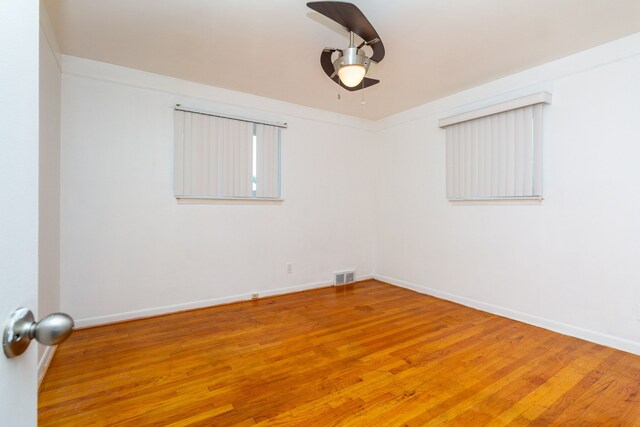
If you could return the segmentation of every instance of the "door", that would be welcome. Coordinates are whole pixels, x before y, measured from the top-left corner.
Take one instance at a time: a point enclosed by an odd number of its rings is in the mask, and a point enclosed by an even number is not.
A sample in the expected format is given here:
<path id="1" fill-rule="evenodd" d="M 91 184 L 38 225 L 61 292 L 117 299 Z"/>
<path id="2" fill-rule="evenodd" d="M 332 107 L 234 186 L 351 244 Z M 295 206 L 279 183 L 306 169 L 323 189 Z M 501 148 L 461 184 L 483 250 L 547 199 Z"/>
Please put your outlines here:
<path id="1" fill-rule="evenodd" d="M 37 314 L 38 242 L 38 66 L 39 3 L 35 0 L 0 0 L 0 331 L 4 330 L 5 322 L 17 307 L 27 307 Z M 37 422 L 37 346 L 32 344 L 22 356 L 8 360 L 0 350 L 0 426 L 35 426 Z"/>

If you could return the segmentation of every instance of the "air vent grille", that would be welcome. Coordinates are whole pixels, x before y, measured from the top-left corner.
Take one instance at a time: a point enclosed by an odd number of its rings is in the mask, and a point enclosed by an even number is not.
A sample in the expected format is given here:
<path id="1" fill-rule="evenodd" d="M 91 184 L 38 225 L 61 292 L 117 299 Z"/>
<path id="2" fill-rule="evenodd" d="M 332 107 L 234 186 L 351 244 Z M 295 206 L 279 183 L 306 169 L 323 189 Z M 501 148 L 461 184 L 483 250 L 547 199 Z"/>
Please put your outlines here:
<path id="1" fill-rule="evenodd" d="M 344 271 L 342 272 L 338 272 L 334 273 L 334 285 L 341 285 L 355 282 L 355 271 Z"/>

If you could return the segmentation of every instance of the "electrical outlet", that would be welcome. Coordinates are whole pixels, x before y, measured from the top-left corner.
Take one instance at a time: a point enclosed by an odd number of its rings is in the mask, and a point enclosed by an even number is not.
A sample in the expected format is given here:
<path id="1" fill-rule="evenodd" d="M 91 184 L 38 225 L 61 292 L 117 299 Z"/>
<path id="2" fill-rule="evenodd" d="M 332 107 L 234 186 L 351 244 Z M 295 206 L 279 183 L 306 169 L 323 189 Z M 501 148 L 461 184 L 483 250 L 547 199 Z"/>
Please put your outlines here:
<path id="1" fill-rule="evenodd" d="M 253 292 L 251 295 L 252 300 L 255 300 L 259 298 L 259 293 L 257 292 Z"/>
<path id="2" fill-rule="evenodd" d="M 636 320 L 640 322 L 640 305 L 639 303 L 636 307 L 636 314 L 635 312 L 636 316 Z"/>
<path id="3" fill-rule="evenodd" d="M 288 274 L 292 273 L 292 265 L 293 264 L 289 263 L 287 265 L 287 273 L 290 273 Z"/>

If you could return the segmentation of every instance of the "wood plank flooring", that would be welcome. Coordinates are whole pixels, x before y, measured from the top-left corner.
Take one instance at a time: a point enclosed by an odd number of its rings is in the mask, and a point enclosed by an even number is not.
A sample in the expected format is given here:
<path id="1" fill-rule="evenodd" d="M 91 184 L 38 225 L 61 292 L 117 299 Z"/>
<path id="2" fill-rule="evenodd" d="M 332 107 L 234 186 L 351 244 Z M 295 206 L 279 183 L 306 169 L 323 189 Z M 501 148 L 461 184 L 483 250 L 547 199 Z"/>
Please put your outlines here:
<path id="1" fill-rule="evenodd" d="M 39 393 L 39 425 L 46 426 L 130 425 L 185 426 L 306 426 L 541 425 L 640 425 L 640 357 L 371 280 L 350 286 L 322 289 L 77 331 L 57 351 Z"/>

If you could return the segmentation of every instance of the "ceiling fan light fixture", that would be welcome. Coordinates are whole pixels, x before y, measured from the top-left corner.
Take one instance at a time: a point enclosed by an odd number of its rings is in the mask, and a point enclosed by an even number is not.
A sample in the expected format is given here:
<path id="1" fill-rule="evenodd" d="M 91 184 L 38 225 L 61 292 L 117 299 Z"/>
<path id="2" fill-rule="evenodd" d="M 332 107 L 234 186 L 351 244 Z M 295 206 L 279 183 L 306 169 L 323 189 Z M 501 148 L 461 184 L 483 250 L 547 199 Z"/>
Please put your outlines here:
<path id="1" fill-rule="evenodd" d="M 338 71 L 338 75 L 341 81 L 345 86 L 350 87 L 354 87 L 361 83 L 366 73 L 366 69 L 361 65 L 347 65 L 341 67 Z"/>
<path id="2" fill-rule="evenodd" d="M 362 51 L 356 47 L 350 47 L 341 51 L 341 54 L 333 63 L 335 70 L 343 84 L 348 87 L 354 87 L 361 83 L 365 76 L 370 64 L 370 60 Z"/>
<path id="3" fill-rule="evenodd" d="M 308 7 L 338 24 L 349 32 L 349 46 L 345 49 L 329 47 L 323 49 L 320 55 L 320 63 L 322 70 L 334 83 L 351 92 L 365 89 L 381 82 L 374 78 L 366 77 L 370 63 L 378 63 L 382 61 L 385 55 L 385 49 L 380 36 L 359 8 L 351 3 L 343 1 L 312 1 L 307 3 Z M 361 49 L 365 47 L 372 52 L 369 58 Z M 356 46 L 355 35 L 361 39 L 361 43 Z M 334 57 L 337 51 L 337 58 Z"/>

